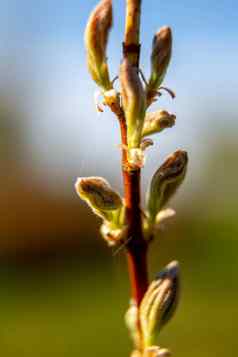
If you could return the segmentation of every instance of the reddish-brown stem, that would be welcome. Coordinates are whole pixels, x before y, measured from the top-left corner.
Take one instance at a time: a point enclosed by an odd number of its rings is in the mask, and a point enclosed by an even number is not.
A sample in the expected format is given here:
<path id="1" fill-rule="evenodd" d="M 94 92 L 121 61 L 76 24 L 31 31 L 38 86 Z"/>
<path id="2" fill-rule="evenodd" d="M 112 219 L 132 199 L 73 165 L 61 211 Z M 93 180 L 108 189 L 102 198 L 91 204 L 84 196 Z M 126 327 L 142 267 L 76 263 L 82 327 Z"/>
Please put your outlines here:
<path id="1" fill-rule="evenodd" d="M 140 192 L 141 169 L 132 170 L 129 166 L 127 159 L 127 126 L 123 110 L 121 108 L 119 117 L 122 145 L 122 168 L 124 184 L 124 189 L 126 209 L 126 216 L 128 228 L 127 258 L 128 262 L 128 266 L 131 288 L 132 298 L 138 307 L 148 287 L 147 256 L 147 243 L 144 238 L 142 227 L 141 201 Z M 141 5 L 141 0 L 126 0 L 126 12 L 125 35 L 123 46 L 123 57 L 128 58 L 131 64 L 139 68 L 140 50 L 140 27 Z"/>
<path id="2" fill-rule="evenodd" d="M 127 254 L 128 265 L 132 297 L 138 307 L 147 289 L 148 284 L 147 261 L 147 242 L 144 240 L 142 228 L 142 223 L 140 201 L 140 180 L 141 174 L 140 170 L 128 170 L 127 154 L 126 150 L 127 140 L 127 132 L 125 119 L 122 114 L 119 119 L 120 123 L 122 144 L 122 169 L 124 182 L 125 202 L 127 210 L 128 237 Z"/>

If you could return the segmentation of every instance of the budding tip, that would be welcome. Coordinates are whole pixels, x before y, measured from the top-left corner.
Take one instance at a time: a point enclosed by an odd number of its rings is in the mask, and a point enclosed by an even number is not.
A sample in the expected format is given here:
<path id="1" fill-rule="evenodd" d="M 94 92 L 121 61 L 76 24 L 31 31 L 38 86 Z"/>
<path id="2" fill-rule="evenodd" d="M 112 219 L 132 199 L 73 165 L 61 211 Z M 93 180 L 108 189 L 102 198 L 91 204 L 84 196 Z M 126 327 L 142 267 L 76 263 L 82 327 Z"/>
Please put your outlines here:
<path id="1" fill-rule="evenodd" d="M 178 261 L 174 260 L 175 261 L 170 262 L 162 271 L 157 274 L 156 279 L 157 280 L 164 279 L 168 278 L 173 280 L 177 278 L 179 276 L 180 270 L 180 266 Z"/>

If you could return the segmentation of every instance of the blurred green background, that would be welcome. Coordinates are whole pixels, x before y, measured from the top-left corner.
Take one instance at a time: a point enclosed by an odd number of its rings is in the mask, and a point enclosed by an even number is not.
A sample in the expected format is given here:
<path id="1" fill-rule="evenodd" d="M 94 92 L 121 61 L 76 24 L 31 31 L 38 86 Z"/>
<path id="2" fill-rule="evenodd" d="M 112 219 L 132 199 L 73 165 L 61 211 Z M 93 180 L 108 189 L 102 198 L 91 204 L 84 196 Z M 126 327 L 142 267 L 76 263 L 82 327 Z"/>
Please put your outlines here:
<path id="1" fill-rule="evenodd" d="M 1 165 L 0 188 L 0 308 L 1 321 L 0 334 L 1 355 L 5 357 L 128 356 L 131 346 L 123 319 L 130 298 L 126 264 L 123 252 L 113 255 L 98 235 L 99 221 L 76 196 L 73 186 L 77 176 L 99 175 L 105 177 L 122 193 L 118 125 L 108 111 L 98 118 L 92 101 L 95 88 L 87 73 L 83 45 L 83 32 L 89 12 L 98 1 L 42 1 L 38 5 L 26 0 L 19 2 L 11 0 L 1 3 L 0 88 L 0 157 Z M 238 214 L 237 117 L 238 73 L 237 17 L 238 5 L 231 1 L 190 2 L 185 0 L 177 4 L 173 2 L 143 1 L 142 63 L 146 76 L 149 71 L 149 54 L 152 36 L 158 27 L 167 23 L 173 25 L 175 46 L 173 60 L 165 83 L 176 91 L 177 97 L 174 102 L 164 95 L 154 108 L 164 108 L 177 114 L 177 126 L 161 134 L 150 151 L 143 175 L 143 188 L 144 192 L 153 172 L 170 152 L 182 147 L 189 152 L 190 160 L 188 174 L 183 186 L 169 205 L 177 210 L 176 219 L 166 227 L 152 247 L 150 254 L 150 271 L 151 277 L 172 259 L 180 260 L 182 273 L 182 289 L 181 304 L 175 317 L 161 333 L 159 345 L 171 348 L 174 356 L 187 357 L 236 356 L 238 345 L 236 338 L 238 330 L 238 286 L 237 282 L 238 264 Z M 124 1 L 114 2 L 116 18 L 109 50 L 110 67 L 115 74 L 121 57 L 119 44 L 122 40 Z"/>

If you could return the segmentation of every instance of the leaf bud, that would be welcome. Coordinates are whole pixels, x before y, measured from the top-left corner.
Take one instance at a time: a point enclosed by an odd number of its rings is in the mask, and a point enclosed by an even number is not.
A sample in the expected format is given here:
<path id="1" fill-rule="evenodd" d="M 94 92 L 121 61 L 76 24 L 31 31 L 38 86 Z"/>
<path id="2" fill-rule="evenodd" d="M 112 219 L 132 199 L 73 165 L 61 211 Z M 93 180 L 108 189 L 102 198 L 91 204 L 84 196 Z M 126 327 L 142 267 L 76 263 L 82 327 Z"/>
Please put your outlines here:
<path id="1" fill-rule="evenodd" d="M 112 85 L 110 81 L 106 53 L 106 49 L 108 40 L 108 36 L 112 25 L 112 0 L 101 0 L 100 2 L 92 12 L 86 27 L 85 34 L 85 42 L 87 54 L 87 58 L 88 68 L 91 75 L 94 81 L 104 90 L 108 90 L 112 89 Z"/>
<path id="2" fill-rule="evenodd" d="M 82 178 L 78 178 L 75 187 L 77 192 L 81 199 L 87 202 L 94 212 L 94 213 L 103 218 L 110 221 L 113 217 L 113 211 L 120 209 L 123 203 L 121 198 L 119 194 L 112 189 L 108 182 L 104 179 L 100 177 L 84 177 Z"/>
<path id="3" fill-rule="evenodd" d="M 176 115 L 171 114 L 164 110 L 159 110 L 159 111 L 148 113 L 146 114 L 143 129 L 142 135 L 143 137 L 158 133 L 167 128 L 173 127 L 175 124 Z"/>
<path id="4" fill-rule="evenodd" d="M 188 161 L 188 156 L 186 151 L 178 150 L 170 155 L 155 173 L 153 177 L 151 182 L 149 191 L 147 195 L 147 211 L 150 221 L 154 222 L 156 216 L 159 212 L 165 205 L 173 195 L 184 180 L 186 173 Z"/>
<path id="5" fill-rule="evenodd" d="M 174 261 L 167 265 L 165 269 L 160 272 L 157 277 L 150 285 L 141 303 L 140 308 L 140 320 L 141 326 L 144 342 L 144 346 L 147 347 L 153 346 L 156 341 L 157 336 L 163 326 L 170 320 L 174 313 L 178 303 L 179 295 L 179 267 L 178 262 Z"/>
<path id="6" fill-rule="evenodd" d="M 152 47 L 151 62 L 151 73 L 147 89 L 147 99 L 154 97 L 154 93 L 158 90 L 165 77 L 172 53 L 172 32 L 169 27 L 165 26 L 160 29 L 155 35 L 153 39 Z"/>

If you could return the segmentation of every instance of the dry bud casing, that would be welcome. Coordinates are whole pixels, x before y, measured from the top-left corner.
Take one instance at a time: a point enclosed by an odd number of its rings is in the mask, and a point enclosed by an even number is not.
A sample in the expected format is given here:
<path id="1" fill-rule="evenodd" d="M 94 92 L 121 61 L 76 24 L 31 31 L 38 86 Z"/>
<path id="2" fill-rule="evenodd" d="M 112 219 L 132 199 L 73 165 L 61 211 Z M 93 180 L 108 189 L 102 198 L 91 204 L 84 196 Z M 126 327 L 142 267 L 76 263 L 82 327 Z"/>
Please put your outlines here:
<path id="1" fill-rule="evenodd" d="M 85 42 L 87 53 L 87 60 L 89 71 L 94 81 L 104 90 L 110 90 L 112 86 L 110 79 L 107 62 L 106 53 L 106 49 L 108 40 L 108 36 L 112 25 L 112 0 L 101 0 L 101 1 L 94 10 L 91 15 L 87 24 L 85 32 Z"/>
<path id="2" fill-rule="evenodd" d="M 113 211 L 118 210 L 122 207 L 122 200 L 120 196 L 117 192 L 113 191 L 111 187 L 108 182 L 104 179 L 100 177 L 87 177 L 85 178 L 78 178 L 75 187 L 77 192 L 81 199 L 87 202 L 88 204 L 96 214 L 104 219 L 109 220 L 109 221 L 113 219 Z"/>
<path id="3" fill-rule="evenodd" d="M 145 117 L 145 118 L 142 135 L 144 137 L 157 133 L 161 132 L 163 129 L 173 127 L 175 124 L 176 115 L 171 114 L 164 110 L 159 110 L 159 111 L 147 113 Z"/>
<path id="4" fill-rule="evenodd" d="M 120 70 L 120 76 L 121 92 L 122 104 L 125 114 L 127 126 L 127 143 L 129 149 L 136 148 L 140 148 L 144 118 L 145 117 L 146 101 L 145 92 L 138 74 L 137 68 L 130 63 L 128 59 L 124 59 L 121 65 Z"/>
<path id="5" fill-rule="evenodd" d="M 153 39 L 152 47 L 151 62 L 151 73 L 147 90 L 147 95 L 150 96 L 150 93 L 156 91 L 159 87 L 163 81 L 164 77 L 165 77 L 168 66 L 169 65 L 172 53 L 172 30 L 168 27 L 162 27 L 155 35 Z"/>
<path id="6" fill-rule="evenodd" d="M 179 264 L 175 261 L 169 264 L 165 269 L 160 272 L 156 279 L 150 285 L 141 303 L 140 308 L 140 318 L 141 328 L 143 336 L 144 347 L 147 348 L 153 346 L 156 342 L 156 340 L 158 333 L 165 324 L 170 320 L 174 313 L 178 303 L 180 286 L 179 281 Z"/>
<path id="7" fill-rule="evenodd" d="M 159 212 L 169 200 L 176 191 L 183 181 L 186 173 L 188 161 L 187 151 L 178 150 L 170 155 L 158 170 L 157 170 L 152 179 L 149 191 L 147 195 L 147 210 L 150 221 L 154 221 L 156 216 Z"/>

